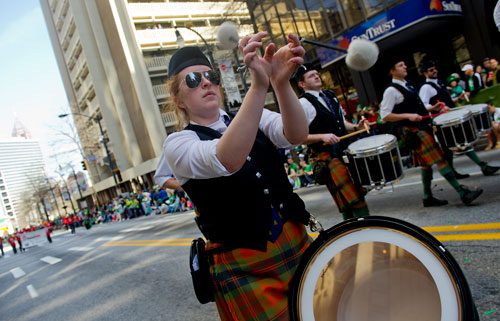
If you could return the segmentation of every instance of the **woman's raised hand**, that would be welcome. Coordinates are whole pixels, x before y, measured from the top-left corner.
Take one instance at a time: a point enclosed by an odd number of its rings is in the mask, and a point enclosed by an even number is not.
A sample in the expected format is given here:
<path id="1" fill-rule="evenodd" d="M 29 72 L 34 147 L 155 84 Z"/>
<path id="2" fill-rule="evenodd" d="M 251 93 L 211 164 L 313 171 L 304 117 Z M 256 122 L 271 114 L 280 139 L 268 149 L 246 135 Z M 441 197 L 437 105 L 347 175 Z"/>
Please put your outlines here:
<path id="1" fill-rule="evenodd" d="M 304 48 L 301 46 L 300 41 L 298 36 L 294 34 L 290 34 L 287 36 L 288 44 L 282 47 L 277 51 L 274 54 L 272 58 L 272 72 L 270 76 L 272 84 L 275 84 L 283 82 L 289 82 L 289 80 L 298 67 L 304 62 L 303 55 L 304 57 L 305 52 Z"/>
<path id="2" fill-rule="evenodd" d="M 239 43 L 239 48 L 244 56 L 244 63 L 250 70 L 252 78 L 252 86 L 261 86 L 267 88 L 269 85 L 269 78 L 272 71 L 271 61 L 275 51 L 275 45 L 272 43 L 265 48 L 265 52 L 263 57 L 258 56 L 258 50 L 263 46 L 262 39 L 267 36 L 267 32 L 261 32 L 252 35 L 248 35 L 242 38 Z"/>

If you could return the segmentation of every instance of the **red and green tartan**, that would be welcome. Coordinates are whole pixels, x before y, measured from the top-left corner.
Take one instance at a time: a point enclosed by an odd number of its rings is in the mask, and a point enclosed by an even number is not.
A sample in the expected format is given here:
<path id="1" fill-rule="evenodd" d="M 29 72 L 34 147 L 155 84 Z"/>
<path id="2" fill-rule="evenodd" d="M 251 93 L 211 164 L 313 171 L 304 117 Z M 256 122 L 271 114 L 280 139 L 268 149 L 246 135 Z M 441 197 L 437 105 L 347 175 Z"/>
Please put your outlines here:
<path id="1" fill-rule="evenodd" d="M 327 187 L 335 202 L 338 207 L 340 212 L 345 213 L 355 209 L 367 208 L 367 206 L 363 193 L 358 186 L 356 186 L 350 175 L 348 168 L 343 162 L 336 158 L 332 158 L 329 163 L 330 174 L 331 180 L 328 180 Z M 323 152 L 317 158 L 321 160 L 326 160 L 330 157 L 329 153 Z"/>
<path id="2" fill-rule="evenodd" d="M 289 221 L 283 225 L 283 231 L 274 243 L 267 241 L 267 252 L 241 248 L 225 252 L 212 254 L 213 260 L 211 267 L 211 272 L 215 288 L 215 300 L 221 320 L 225 321 L 248 320 L 264 321 L 275 320 L 283 321 L 289 320 L 288 301 L 289 283 L 296 270 L 302 255 L 311 242 L 304 225 Z"/>
<path id="3" fill-rule="evenodd" d="M 408 129 L 417 134 L 420 140 L 420 144 L 417 148 L 412 150 L 413 158 L 415 166 L 420 166 L 424 167 L 429 168 L 433 165 L 443 161 L 444 159 L 444 154 L 432 135 L 426 131 L 413 128 L 407 127 Z"/>

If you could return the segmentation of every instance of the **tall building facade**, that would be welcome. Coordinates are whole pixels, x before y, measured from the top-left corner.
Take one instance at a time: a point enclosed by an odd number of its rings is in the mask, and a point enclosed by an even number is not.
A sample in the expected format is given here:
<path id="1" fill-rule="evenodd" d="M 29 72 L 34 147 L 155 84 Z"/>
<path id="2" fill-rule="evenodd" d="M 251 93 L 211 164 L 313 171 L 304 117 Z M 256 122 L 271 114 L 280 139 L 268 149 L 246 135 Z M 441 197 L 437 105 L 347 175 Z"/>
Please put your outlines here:
<path id="1" fill-rule="evenodd" d="M 96 194 L 99 201 L 107 201 L 120 191 L 129 191 L 153 187 L 153 177 L 162 149 L 162 143 L 167 134 L 173 130 L 176 121 L 174 114 L 165 109 L 167 96 L 164 84 L 166 78 L 168 62 L 173 51 L 179 47 L 177 31 L 182 34 L 185 44 L 198 45 L 217 57 L 219 52 L 214 45 L 216 41 L 216 28 L 227 19 L 240 24 L 240 33 L 249 33 L 253 28 L 245 2 L 239 1 L 194 1 L 56 0 L 40 0 L 43 11 L 73 117 L 85 155 L 85 159 L 94 188 L 84 195 Z"/>
<path id="2" fill-rule="evenodd" d="M 350 69 L 345 65 L 344 54 L 338 51 L 305 43 L 307 61 L 316 63 L 322 67 L 322 76 L 327 85 L 334 89 L 348 112 L 355 110 L 357 104 L 380 103 L 383 90 L 390 81 L 385 63 L 393 56 L 398 56 L 405 60 L 409 68 L 409 79 L 418 84 L 425 80 L 417 73 L 418 65 L 424 55 L 430 55 L 439 62 L 441 77 L 445 78 L 453 72 L 460 72 L 463 65 L 467 63 L 481 63 L 484 57 L 500 57 L 500 34 L 496 28 L 493 19 L 493 9 L 497 0 L 476 1 L 472 0 L 334 0 L 327 1 L 305 0 L 266 0 L 262 1 L 248 0 L 247 3 L 256 29 L 268 31 L 272 40 L 279 43 L 284 41 L 287 33 L 294 32 L 307 39 L 346 49 L 353 38 L 360 37 L 369 39 L 376 42 L 380 49 L 379 62 L 369 70 L 364 72 L 357 72 Z"/>
<path id="3" fill-rule="evenodd" d="M 8 221 L 11 227 L 23 228 L 31 223 L 39 220 L 38 213 L 26 207 L 24 200 L 33 190 L 33 185 L 45 176 L 44 171 L 44 163 L 39 141 L 20 137 L 11 137 L 13 138 L 0 139 L 0 205 L 2 208 L 0 212 L 3 216 L 4 222 Z"/>

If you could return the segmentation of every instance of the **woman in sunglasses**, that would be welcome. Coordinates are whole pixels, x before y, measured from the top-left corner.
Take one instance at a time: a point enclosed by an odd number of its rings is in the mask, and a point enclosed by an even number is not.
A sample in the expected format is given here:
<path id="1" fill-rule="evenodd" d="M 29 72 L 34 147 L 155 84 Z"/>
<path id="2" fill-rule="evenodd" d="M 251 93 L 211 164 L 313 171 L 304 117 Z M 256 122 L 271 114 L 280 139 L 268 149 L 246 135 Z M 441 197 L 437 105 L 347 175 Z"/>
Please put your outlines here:
<path id="1" fill-rule="evenodd" d="M 288 44 L 278 50 L 274 44 L 266 45 L 263 56 L 257 55 L 267 32 L 261 32 L 241 39 L 239 46 L 251 76 L 251 85 L 236 116 L 232 118 L 221 109 L 222 97 L 219 77 L 208 60 L 198 48 L 186 47 L 179 49 L 171 59 L 168 70 L 170 78 L 168 85 L 171 96 L 171 105 L 176 111 L 182 130 L 168 136 L 164 144 L 164 156 L 176 177 L 196 207 L 198 215 L 196 219 L 198 226 L 207 240 L 211 276 L 216 304 L 222 320 L 288 320 L 288 285 L 302 254 L 310 243 L 304 224 L 309 223 L 309 215 L 302 200 L 293 192 L 283 168 L 282 159 L 276 148 L 289 148 L 304 141 L 308 133 L 307 121 L 298 99 L 289 82 L 290 77 L 303 61 L 304 50 L 295 35 L 288 35 Z M 281 115 L 263 108 L 269 84 L 273 86 L 280 107 Z"/>

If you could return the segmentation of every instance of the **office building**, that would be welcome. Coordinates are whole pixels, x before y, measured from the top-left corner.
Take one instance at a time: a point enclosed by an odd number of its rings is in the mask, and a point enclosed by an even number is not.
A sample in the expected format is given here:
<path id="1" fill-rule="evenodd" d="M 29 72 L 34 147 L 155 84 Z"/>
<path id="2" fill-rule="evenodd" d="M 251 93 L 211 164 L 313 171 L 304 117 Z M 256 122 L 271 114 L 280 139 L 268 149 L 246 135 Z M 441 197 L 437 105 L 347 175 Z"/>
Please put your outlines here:
<path id="1" fill-rule="evenodd" d="M 28 197 L 31 197 L 34 190 L 33 185 L 45 177 L 44 170 L 44 163 L 39 141 L 22 137 L 12 137 L 8 138 L 0 139 L 0 204 L 1 208 L 0 213 L 0 220 L 2 212 L 4 217 L 8 219 L 10 225 L 15 228 L 23 228 L 32 223 L 39 223 L 40 218 L 36 209 L 32 209 L 24 200 Z"/>

